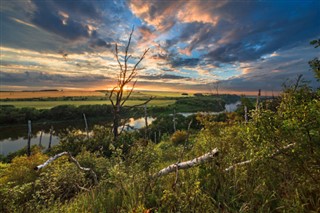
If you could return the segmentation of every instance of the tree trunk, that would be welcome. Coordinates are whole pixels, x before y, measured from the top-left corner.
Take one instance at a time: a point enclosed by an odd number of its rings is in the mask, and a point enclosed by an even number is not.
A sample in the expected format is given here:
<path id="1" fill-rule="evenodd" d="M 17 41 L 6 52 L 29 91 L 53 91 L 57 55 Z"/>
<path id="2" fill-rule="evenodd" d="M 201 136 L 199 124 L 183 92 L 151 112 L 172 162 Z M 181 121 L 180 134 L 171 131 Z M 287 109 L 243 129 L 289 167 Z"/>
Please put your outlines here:
<path id="1" fill-rule="evenodd" d="M 119 129 L 119 116 L 120 118 L 119 113 L 120 112 L 116 111 L 114 113 L 113 125 L 113 129 L 114 139 L 115 141 L 118 137 L 119 133 L 118 127 Z"/>

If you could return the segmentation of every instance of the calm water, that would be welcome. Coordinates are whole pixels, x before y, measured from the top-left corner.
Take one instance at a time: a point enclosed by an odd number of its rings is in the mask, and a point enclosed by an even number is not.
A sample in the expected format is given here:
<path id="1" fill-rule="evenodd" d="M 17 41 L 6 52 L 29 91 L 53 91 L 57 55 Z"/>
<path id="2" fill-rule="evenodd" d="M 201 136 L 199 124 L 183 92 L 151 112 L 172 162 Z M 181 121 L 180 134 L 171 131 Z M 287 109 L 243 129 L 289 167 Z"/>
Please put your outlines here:
<path id="1" fill-rule="evenodd" d="M 220 112 L 200 112 L 198 113 L 207 114 L 214 115 L 223 113 L 228 112 L 234 112 L 241 103 L 240 101 L 234 103 L 228 104 L 225 105 L 225 110 Z M 187 117 L 196 113 L 177 113 L 182 115 L 186 117 Z"/>
<path id="2" fill-rule="evenodd" d="M 19 150 L 26 147 L 28 139 L 27 136 L 27 125 L 19 125 L 21 126 L 5 127 L 0 127 L 0 154 L 5 156 L 12 152 Z M 50 127 L 49 123 L 38 123 L 33 125 L 32 126 L 32 132 L 31 145 L 40 144 L 40 138 L 41 132 L 42 130 L 41 145 L 48 148 L 50 134 Z M 58 136 L 61 132 L 66 130 L 67 128 L 71 129 L 74 128 L 82 130 L 80 131 L 85 131 L 85 126 L 84 121 L 80 121 L 68 122 L 61 122 L 52 124 L 54 131 L 52 137 L 52 147 L 60 142 Z M 143 118 L 133 119 L 135 118 L 130 118 L 126 124 L 133 128 L 129 128 L 126 130 L 130 131 L 141 128 L 145 126 L 145 119 Z M 109 125 L 110 127 L 110 122 L 96 120 L 92 121 L 88 120 L 89 125 L 89 129 L 92 129 L 94 125 L 100 124 L 101 125 Z M 151 124 L 156 118 L 148 117 L 148 124 Z"/>
<path id="3" fill-rule="evenodd" d="M 52 146 L 58 144 L 59 140 L 58 136 L 61 132 L 66 130 L 67 128 L 71 129 L 74 128 L 85 132 L 85 125 L 83 121 L 74 121 L 72 122 L 46 123 L 39 123 L 32 125 L 32 134 L 31 145 L 38 144 L 40 143 L 40 137 L 41 131 L 43 132 L 42 136 L 41 143 L 44 147 L 48 147 L 50 134 L 50 130 L 51 124 L 54 128 L 54 132 L 52 138 Z M 12 152 L 14 152 L 23 148 L 26 147 L 28 139 L 27 138 L 27 125 L 19 125 L 21 126 L 0 127 L 0 154 L 5 156 Z M 145 122 L 144 118 L 130 118 L 127 124 L 134 129 L 125 126 L 125 130 L 130 131 L 141 128 L 145 126 Z M 209 114 L 216 114 L 226 112 L 233 112 L 237 107 L 240 103 L 240 101 L 230 104 L 225 105 L 226 110 L 222 112 L 213 112 Z M 92 129 L 94 125 L 98 124 L 101 125 L 111 125 L 110 121 L 100 120 L 96 120 L 92 121 L 88 120 L 89 129 Z M 151 124 L 156 118 L 148 117 L 148 124 Z M 195 113 L 179 113 L 185 116 L 189 116 Z"/>

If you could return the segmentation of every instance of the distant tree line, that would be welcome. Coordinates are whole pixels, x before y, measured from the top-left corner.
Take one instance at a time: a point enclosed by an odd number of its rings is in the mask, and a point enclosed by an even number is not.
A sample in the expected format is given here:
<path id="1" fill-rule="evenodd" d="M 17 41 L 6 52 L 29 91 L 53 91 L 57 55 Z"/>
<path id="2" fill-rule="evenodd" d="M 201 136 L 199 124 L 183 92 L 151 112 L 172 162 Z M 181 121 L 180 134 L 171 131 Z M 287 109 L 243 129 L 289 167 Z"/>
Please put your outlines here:
<path id="1" fill-rule="evenodd" d="M 54 107 L 50 109 L 39 109 L 27 107 L 21 108 L 17 108 L 12 105 L 2 105 L 0 108 L 0 125 L 7 125 L 24 123 L 31 119 L 33 122 L 51 120 L 74 120 L 83 118 L 83 113 L 85 113 L 87 117 L 105 117 L 112 116 L 111 106 L 107 105 L 83 105 L 77 107 L 73 105 L 62 105 Z"/>

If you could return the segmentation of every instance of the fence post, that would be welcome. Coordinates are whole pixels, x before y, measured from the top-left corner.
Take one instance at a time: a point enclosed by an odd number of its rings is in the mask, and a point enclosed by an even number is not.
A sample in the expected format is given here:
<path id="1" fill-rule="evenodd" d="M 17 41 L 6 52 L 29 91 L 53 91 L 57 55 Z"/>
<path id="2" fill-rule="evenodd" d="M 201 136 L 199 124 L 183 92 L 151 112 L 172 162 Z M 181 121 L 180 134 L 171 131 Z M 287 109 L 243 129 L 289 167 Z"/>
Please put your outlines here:
<path id="1" fill-rule="evenodd" d="M 28 120 L 28 137 L 27 152 L 27 156 L 30 156 L 31 154 L 31 133 L 32 135 L 31 131 L 32 133 L 31 124 L 31 120 Z"/>
<path id="2" fill-rule="evenodd" d="M 145 120 L 145 140 L 149 139 L 148 138 L 148 127 L 147 112 L 147 104 L 144 105 Z"/>
<path id="3" fill-rule="evenodd" d="M 41 148 L 42 144 L 42 140 L 43 130 L 40 131 L 39 145 Z"/>
<path id="4" fill-rule="evenodd" d="M 174 108 L 173 119 L 173 124 L 174 132 L 176 132 L 176 111 Z"/>
<path id="5" fill-rule="evenodd" d="M 50 135 L 49 140 L 48 149 L 50 152 L 52 140 L 53 130 L 53 126 L 51 126 L 50 131 Z"/>
<path id="6" fill-rule="evenodd" d="M 83 116 L 85 124 L 85 129 L 87 136 L 88 139 L 89 137 L 89 133 L 87 121 L 85 113 L 83 113 Z"/>

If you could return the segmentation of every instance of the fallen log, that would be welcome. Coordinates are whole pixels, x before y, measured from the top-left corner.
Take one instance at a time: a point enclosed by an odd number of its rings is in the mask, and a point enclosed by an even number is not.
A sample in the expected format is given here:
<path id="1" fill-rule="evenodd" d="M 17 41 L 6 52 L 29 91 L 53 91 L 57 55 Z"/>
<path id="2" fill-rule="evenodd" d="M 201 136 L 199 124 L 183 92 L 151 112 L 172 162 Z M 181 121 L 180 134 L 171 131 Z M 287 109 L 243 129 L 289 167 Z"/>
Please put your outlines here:
<path id="1" fill-rule="evenodd" d="M 198 165 L 206 162 L 211 159 L 218 154 L 218 149 L 216 148 L 211 151 L 199 157 L 195 158 L 192 160 L 179 163 L 172 164 L 169 166 L 161 170 L 153 175 L 153 178 L 157 178 L 163 176 L 172 172 L 175 172 L 180 169 L 187 169 Z"/>
<path id="2" fill-rule="evenodd" d="M 44 163 L 35 167 L 34 169 L 37 170 L 39 170 L 45 167 L 57 159 L 65 155 L 67 155 L 68 156 L 70 161 L 74 163 L 77 167 L 78 169 L 86 172 L 90 172 L 91 176 L 92 175 L 94 182 L 95 185 L 99 184 L 98 183 L 97 176 L 95 172 L 90 168 L 81 167 L 80 163 L 68 152 L 62 152 L 50 158 Z"/>

